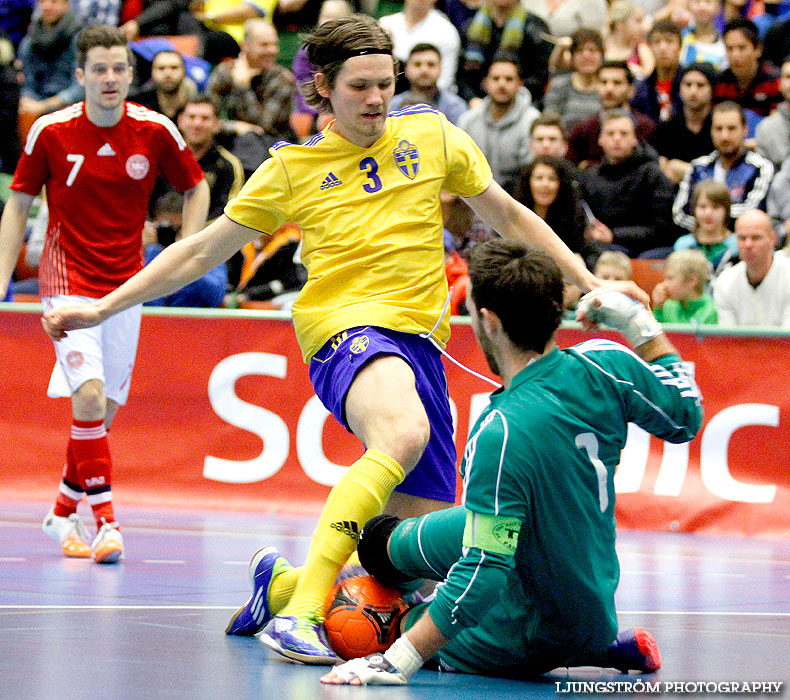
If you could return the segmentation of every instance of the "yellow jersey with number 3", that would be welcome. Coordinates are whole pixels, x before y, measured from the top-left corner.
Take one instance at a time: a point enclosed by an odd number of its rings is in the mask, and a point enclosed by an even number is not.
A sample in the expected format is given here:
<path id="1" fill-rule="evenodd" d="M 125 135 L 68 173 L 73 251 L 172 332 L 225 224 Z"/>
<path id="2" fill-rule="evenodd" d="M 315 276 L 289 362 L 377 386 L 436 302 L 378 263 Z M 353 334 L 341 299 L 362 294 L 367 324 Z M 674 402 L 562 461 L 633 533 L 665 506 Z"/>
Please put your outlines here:
<path id="1" fill-rule="evenodd" d="M 449 338 L 449 319 L 441 318 L 448 291 L 445 273 L 442 222 L 439 193 L 443 189 L 465 198 L 483 193 L 493 180 L 487 160 L 466 133 L 449 123 L 442 114 L 425 105 L 417 105 L 389 114 L 383 135 L 370 148 L 360 148 L 332 131 L 332 123 L 302 146 L 280 142 L 270 150 L 272 157 L 259 167 L 237 197 L 226 205 L 225 214 L 236 223 L 270 234 L 287 221 L 299 224 L 303 237 L 302 260 L 308 270 L 308 280 L 293 307 L 293 321 L 305 362 L 331 337 L 352 326 L 374 325 L 404 332 L 433 333 L 442 346 Z"/>

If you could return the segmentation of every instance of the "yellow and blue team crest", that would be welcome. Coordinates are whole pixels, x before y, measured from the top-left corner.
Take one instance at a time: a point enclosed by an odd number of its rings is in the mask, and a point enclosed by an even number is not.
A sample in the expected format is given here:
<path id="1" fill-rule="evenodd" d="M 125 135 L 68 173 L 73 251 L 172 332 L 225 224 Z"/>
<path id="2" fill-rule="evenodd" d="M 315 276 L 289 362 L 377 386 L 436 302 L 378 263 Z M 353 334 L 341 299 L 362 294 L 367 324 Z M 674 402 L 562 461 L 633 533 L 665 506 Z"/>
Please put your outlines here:
<path id="1" fill-rule="evenodd" d="M 411 180 L 415 178 L 419 169 L 419 155 L 417 147 L 404 139 L 399 142 L 393 153 L 397 167 L 405 176 Z"/>
<path id="2" fill-rule="evenodd" d="M 354 354 L 360 354 L 366 351 L 368 347 L 370 342 L 368 336 L 364 335 L 355 337 L 350 346 L 350 352 Z"/>

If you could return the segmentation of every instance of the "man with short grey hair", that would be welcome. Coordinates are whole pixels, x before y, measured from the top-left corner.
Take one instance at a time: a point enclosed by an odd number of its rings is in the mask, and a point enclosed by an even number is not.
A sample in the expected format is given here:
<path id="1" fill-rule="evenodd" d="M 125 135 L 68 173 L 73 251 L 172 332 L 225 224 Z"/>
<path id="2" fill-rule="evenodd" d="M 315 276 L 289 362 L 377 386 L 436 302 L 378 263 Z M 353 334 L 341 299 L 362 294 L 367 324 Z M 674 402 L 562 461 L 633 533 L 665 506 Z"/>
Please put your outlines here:
<path id="1" fill-rule="evenodd" d="M 735 233 L 741 262 L 721 273 L 714 283 L 714 298 L 720 325 L 739 326 L 774 326 L 790 328 L 790 260 L 784 255 L 774 254 L 777 240 L 769 215 L 759 210 L 752 210 L 739 217 L 735 224 Z"/>

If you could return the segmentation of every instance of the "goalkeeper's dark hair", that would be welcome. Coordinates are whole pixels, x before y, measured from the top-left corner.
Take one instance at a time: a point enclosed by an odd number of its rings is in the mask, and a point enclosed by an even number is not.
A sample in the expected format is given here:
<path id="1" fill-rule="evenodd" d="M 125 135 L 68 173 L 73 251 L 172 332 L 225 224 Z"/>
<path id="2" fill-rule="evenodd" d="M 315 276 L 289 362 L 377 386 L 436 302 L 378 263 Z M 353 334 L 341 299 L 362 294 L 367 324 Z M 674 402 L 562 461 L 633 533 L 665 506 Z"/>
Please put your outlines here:
<path id="1" fill-rule="evenodd" d="M 471 296 L 478 311 L 485 308 L 498 316 L 509 339 L 520 349 L 543 353 L 547 344 L 560 324 L 563 313 L 563 278 L 560 269 L 551 257 L 535 248 L 507 239 L 494 239 L 475 245 L 469 254 L 469 273 L 471 284 Z"/>

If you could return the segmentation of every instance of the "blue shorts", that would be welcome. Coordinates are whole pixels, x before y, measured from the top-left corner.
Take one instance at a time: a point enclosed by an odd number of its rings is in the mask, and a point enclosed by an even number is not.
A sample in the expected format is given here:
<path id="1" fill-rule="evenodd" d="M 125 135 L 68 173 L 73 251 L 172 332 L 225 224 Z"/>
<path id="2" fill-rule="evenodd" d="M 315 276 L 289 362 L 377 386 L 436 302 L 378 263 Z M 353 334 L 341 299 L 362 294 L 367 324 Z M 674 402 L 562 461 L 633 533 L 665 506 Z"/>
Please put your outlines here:
<path id="1" fill-rule="evenodd" d="M 446 377 L 439 350 L 427 339 L 415 334 L 368 326 L 348 329 L 329 340 L 310 360 L 309 373 L 315 392 L 324 405 L 345 428 L 350 431 L 345 417 L 345 398 L 356 375 L 368 362 L 381 355 L 393 355 L 403 358 L 415 374 L 417 391 L 430 423 L 430 439 L 420 460 L 396 491 L 410 495 L 454 503 L 456 495 L 456 454 Z"/>

